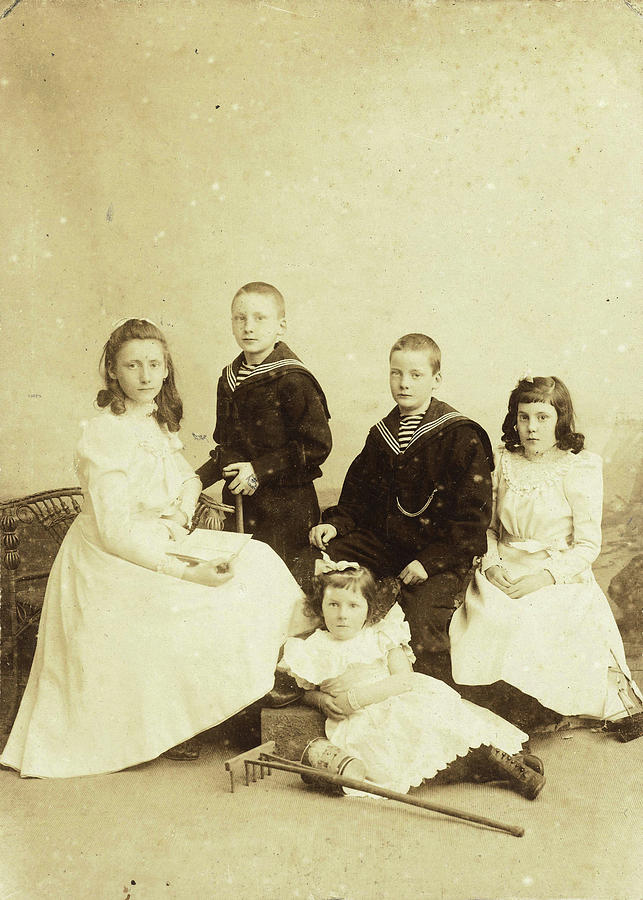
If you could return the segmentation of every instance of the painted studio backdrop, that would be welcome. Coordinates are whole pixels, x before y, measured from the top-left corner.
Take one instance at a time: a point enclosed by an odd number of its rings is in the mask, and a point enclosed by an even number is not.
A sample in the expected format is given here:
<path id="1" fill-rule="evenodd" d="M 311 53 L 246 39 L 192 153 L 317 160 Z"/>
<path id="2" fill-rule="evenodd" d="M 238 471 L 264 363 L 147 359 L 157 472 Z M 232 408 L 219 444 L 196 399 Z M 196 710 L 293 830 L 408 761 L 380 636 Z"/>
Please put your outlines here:
<path id="1" fill-rule="evenodd" d="M 387 350 L 398 335 L 414 330 L 430 333 L 443 348 L 443 398 L 482 423 L 497 443 L 508 393 L 523 370 L 561 376 L 572 391 L 589 448 L 606 454 L 607 500 L 625 510 L 635 492 L 640 426 L 634 350 L 641 323 L 634 310 L 640 264 L 636 254 L 641 105 L 636 77 L 641 19 L 627 3 L 431 2 L 296 0 L 282 5 L 248 0 L 110 0 L 96 5 L 73 0 L 21 0 L 0 22 L 0 116 L 2 123 L 2 400 L 3 454 L 1 498 L 77 483 L 71 462 L 80 419 L 92 414 L 100 352 L 114 321 L 128 315 L 151 317 L 166 331 L 173 350 L 186 412 L 183 433 L 188 458 L 198 466 L 210 450 L 217 374 L 238 352 L 230 332 L 229 305 L 236 288 L 252 279 L 275 283 L 287 298 L 288 342 L 317 375 L 329 398 L 335 445 L 319 487 L 323 503 L 332 499 L 369 426 L 389 410 Z"/>

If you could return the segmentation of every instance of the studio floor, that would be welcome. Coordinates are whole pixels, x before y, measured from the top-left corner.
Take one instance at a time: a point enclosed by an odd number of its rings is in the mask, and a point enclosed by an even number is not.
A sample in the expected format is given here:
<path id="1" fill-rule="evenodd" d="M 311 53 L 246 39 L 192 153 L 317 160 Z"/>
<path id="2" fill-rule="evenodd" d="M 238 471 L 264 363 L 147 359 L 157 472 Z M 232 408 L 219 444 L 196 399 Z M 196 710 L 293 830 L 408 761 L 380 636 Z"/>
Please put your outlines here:
<path id="1" fill-rule="evenodd" d="M 604 734 L 582 729 L 537 736 L 531 744 L 546 764 L 547 783 L 540 797 L 532 803 L 500 786 L 465 783 L 422 787 L 417 793 L 427 799 L 525 828 L 525 836 L 519 838 L 387 800 L 327 796 L 305 786 L 296 775 L 278 773 L 231 793 L 223 761 L 238 749 L 225 728 L 210 732 L 200 760 L 186 764 L 160 759 L 118 774 L 65 780 L 22 780 L 9 770 L 0 771 L 1 900 L 36 900 L 40 898 L 119 900 L 198 900 L 202 898 L 264 900 L 355 900 L 440 898 L 640 898 L 643 879 L 640 850 L 640 828 L 643 809 L 643 739 L 623 745 Z"/>
<path id="2" fill-rule="evenodd" d="M 640 900 L 643 871 L 640 838 L 643 821 L 643 738 L 625 745 L 600 732 L 577 729 L 533 736 L 532 748 L 545 762 L 547 784 L 538 799 L 532 803 L 500 786 L 463 784 L 425 785 L 416 792 L 424 799 L 525 828 L 524 837 L 519 838 L 387 800 L 327 796 L 305 786 L 296 775 L 280 773 L 231 793 L 224 761 L 259 740 L 256 714 L 251 713 L 208 732 L 199 761 L 179 763 L 162 758 L 117 774 L 65 780 L 20 779 L 14 772 L 0 768 L 0 900 L 248 900 L 508 900 L 513 897 L 534 900 Z M 595 571 L 604 590 L 629 557 L 627 546 L 608 538 Z M 625 643 L 628 660 L 637 683 L 643 685 L 643 646 L 631 628 Z"/>

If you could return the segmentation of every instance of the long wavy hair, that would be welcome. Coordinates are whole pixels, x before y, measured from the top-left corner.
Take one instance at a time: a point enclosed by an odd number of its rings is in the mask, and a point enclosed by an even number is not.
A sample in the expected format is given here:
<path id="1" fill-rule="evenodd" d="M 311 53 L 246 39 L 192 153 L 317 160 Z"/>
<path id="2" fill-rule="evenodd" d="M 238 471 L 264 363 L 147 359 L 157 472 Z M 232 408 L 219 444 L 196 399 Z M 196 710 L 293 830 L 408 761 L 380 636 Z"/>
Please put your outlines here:
<path id="1" fill-rule="evenodd" d="M 109 406 L 115 415 L 124 414 L 126 407 L 125 403 L 126 397 L 117 379 L 111 376 L 109 372 L 114 371 L 119 351 L 126 342 L 133 340 L 155 340 L 161 344 L 168 373 L 155 400 L 157 408 L 154 414 L 157 421 L 171 432 L 178 432 L 183 414 L 183 404 L 175 383 L 175 369 L 165 337 L 158 327 L 147 320 L 132 318 L 117 327 L 111 334 L 104 348 L 99 365 L 99 370 L 106 387 L 98 391 L 96 404 L 101 408 Z"/>
<path id="2" fill-rule="evenodd" d="M 517 452 L 522 447 L 517 430 L 517 413 L 519 404 L 540 402 L 552 405 L 558 414 L 555 429 L 556 445 L 563 450 L 570 450 L 574 453 L 579 453 L 584 447 L 584 435 L 575 431 L 574 411 L 570 394 L 565 384 L 556 376 L 549 377 L 534 377 L 533 380 L 522 379 L 510 394 L 507 413 L 502 426 L 502 441 L 510 452 Z"/>
<path id="3" fill-rule="evenodd" d="M 316 576 L 312 581 L 312 589 L 310 595 L 306 599 L 305 610 L 308 616 L 323 619 L 322 606 L 324 595 L 328 587 L 333 587 L 350 590 L 364 597 L 368 606 L 368 612 L 365 625 L 374 624 L 384 618 L 387 613 L 398 599 L 400 589 L 397 580 L 393 578 L 375 579 L 369 569 L 362 567 L 337 571 Z"/>

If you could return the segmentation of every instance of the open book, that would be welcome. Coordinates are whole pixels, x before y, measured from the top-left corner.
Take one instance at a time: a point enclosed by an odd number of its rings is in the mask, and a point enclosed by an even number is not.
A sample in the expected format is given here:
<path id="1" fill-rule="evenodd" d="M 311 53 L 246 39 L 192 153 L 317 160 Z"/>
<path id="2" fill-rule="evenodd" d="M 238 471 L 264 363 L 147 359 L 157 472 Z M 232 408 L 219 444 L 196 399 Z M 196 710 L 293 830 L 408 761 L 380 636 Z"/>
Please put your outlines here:
<path id="1" fill-rule="evenodd" d="M 215 560 L 219 563 L 227 565 L 238 556 L 251 539 L 253 535 L 204 529 L 196 529 L 173 548 L 166 551 L 169 555 L 173 555 L 183 561 L 194 563 L 206 562 Z"/>

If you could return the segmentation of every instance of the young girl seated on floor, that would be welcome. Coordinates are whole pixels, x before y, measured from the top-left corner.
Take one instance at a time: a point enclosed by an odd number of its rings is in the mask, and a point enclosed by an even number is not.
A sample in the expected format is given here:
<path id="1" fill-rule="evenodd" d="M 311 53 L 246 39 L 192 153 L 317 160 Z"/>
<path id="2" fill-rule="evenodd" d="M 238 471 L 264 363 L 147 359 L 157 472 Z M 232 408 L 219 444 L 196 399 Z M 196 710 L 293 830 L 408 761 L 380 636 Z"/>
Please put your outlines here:
<path id="1" fill-rule="evenodd" d="M 410 631 L 389 583 L 376 583 L 369 571 L 355 563 L 332 563 L 327 556 L 321 564 L 328 570 L 314 578 L 314 594 L 309 600 L 310 612 L 322 618 L 324 625 L 307 638 L 289 638 L 279 667 L 293 676 L 305 690 L 305 702 L 323 712 L 326 717 L 325 731 L 329 741 L 364 762 L 368 780 L 403 793 L 474 750 L 483 767 L 509 782 L 512 788 L 530 799 L 535 799 L 544 783 L 540 759 L 519 753 L 527 735 L 489 711 L 466 701 L 442 681 L 412 671 L 414 656 L 409 645 Z"/>
<path id="2" fill-rule="evenodd" d="M 466 601 L 455 613 L 450 628 L 453 677 L 471 699 L 488 706 L 526 730 L 564 716 L 594 717 L 624 741 L 643 734 L 640 692 L 630 676 L 620 635 L 609 605 L 591 570 L 601 546 L 602 480 L 601 457 L 584 449 L 584 436 L 576 432 L 571 397 L 564 383 L 555 377 L 525 377 L 511 393 L 503 428 L 504 447 L 500 452 L 494 474 L 494 504 L 492 521 L 487 533 L 488 549 L 466 594 Z"/>

